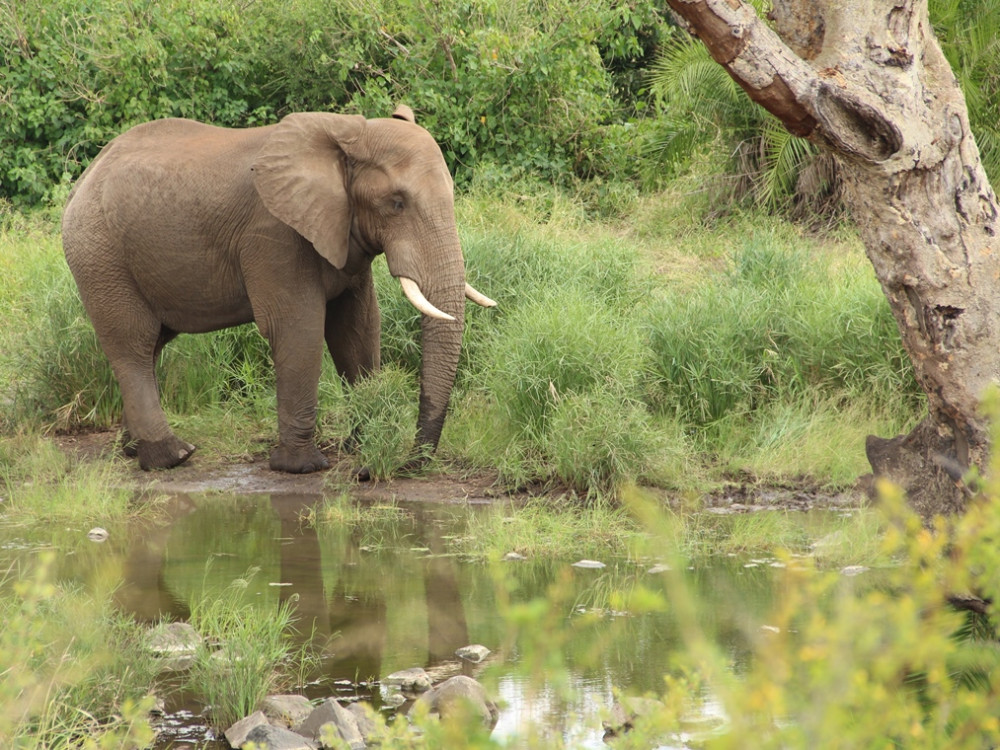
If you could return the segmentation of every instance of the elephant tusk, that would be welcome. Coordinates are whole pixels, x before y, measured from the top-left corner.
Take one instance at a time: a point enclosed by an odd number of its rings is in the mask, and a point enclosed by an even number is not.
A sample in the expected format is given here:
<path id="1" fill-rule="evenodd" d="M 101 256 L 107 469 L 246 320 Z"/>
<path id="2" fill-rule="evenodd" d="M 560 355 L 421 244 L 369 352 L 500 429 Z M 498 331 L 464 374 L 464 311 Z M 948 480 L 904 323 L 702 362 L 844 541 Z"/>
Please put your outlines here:
<path id="1" fill-rule="evenodd" d="M 399 280 L 404 293 L 412 305 L 423 314 L 429 317 L 443 320 L 454 321 L 454 317 L 441 311 L 429 302 L 424 295 L 415 281 L 409 278 L 400 276 Z"/>
<path id="2" fill-rule="evenodd" d="M 497 303 L 483 294 L 466 282 L 465 289 L 465 294 L 468 299 L 483 307 L 495 307 Z"/>

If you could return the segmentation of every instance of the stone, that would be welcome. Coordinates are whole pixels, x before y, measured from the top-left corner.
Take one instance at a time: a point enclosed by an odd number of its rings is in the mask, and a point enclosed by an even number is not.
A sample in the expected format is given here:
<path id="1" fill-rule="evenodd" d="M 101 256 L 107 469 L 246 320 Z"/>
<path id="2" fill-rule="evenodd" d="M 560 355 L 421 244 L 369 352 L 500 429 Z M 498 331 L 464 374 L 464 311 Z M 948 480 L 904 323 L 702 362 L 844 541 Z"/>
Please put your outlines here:
<path id="1" fill-rule="evenodd" d="M 240 746 L 241 748 L 252 742 L 258 750 L 318 750 L 316 743 L 290 730 L 268 724 L 264 724 L 256 727 L 249 732 L 244 743 Z"/>
<path id="2" fill-rule="evenodd" d="M 358 727 L 357 720 L 354 714 L 340 705 L 335 699 L 328 698 L 315 707 L 305 720 L 294 730 L 302 736 L 316 740 L 320 743 L 319 747 L 340 747 L 345 743 L 353 750 L 360 750 L 365 748 L 365 741 Z M 336 745 L 328 745 L 322 742 L 324 736 L 333 733 L 344 742 Z"/>
<path id="3" fill-rule="evenodd" d="M 523 561 L 527 559 L 525 555 L 519 553 L 514 551 L 512 551 L 505 554 L 501 560 L 509 562 Z"/>
<path id="4" fill-rule="evenodd" d="M 452 716 L 460 715 L 464 711 L 470 710 L 481 719 L 485 727 L 491 730 L 495 727 L 499 714 L 496 704 L 489 698 L 484 687 L 474 679 L 463 675 L 457 675 L 436 686 L 421 696 L 410 709 L 411 713 L 419 706 L 426 707 L 430 715 L 436 714 L 445 720 Z"/>
<path id="5" fill-rule="evenodd" d="M 358 730 L 365 742 L 368 743 L 376 732 L 377 726 L 374 716 L 374 711 L 371 706 L 365 703 L 352 703 L 347 706 L 346 710 L 354 716 Z"/>
<path id="6" fill-rule="evenodd" d="M 430 689 L 432 684 L 430 678 L 424 669 L 416 667 L 408 669 L 396 671 L 386 677 L 383 682 L 387 685 L 396 687 L 405 692 L 419 693 L 424 692 Z"/>
<path id="7" fill-rule="evenodd" d="M 288 728 L 292 728 L 300 724 L 310 715 L 314 708 L 308 699 L 300 695 L 272 695 L 263 700 L 260 707 L 271 724 Z"/>
<path id="8" fill-rule="evenodd" d="M 165 660 L 162 666 L 166 670 L 182 670 L 191 666 L 202 643 L 203 639 L 189 623 L 177 622 L 160 624 L 149 631 L 147 637 L 147 649 L 156 656 Z"/>
<path id="9" fill-rule="evenodd" d="M 492 652 L 487 647 L 477 644 L 462 647 L 455 651 L 455 655 L 462 660 L 476 664 L 483 662 Z"/>
<path id="10" fill-rule="evenodd" d="M 607 566 L 603 562 L 586 559 L 582 559 L 572 564 L 572 567 L 583 569 L 602 569 Z"/>
<path id="11" fill-rule="evenodd" d="M 852 565 L 841 568 L 840 573 L 845 576 L 850 577 L 861 575 L 869 570 L 868 566 L 858 565 Z"/>
<path id="12" fill-rule="evenodd" d="M 234 748 L 241 748 L 247 741 L 247 737 L 251 731 L 260 726 L 268 725 L 267 717 L 261 711 L 257 711 L 252 714 L 238 721 L 225 731 L 224 735 L 230 746 Z"/>
<path id="13" fill-rule="evenodd" d="M 89 531 L 87 535 L 90 540 L 94 542 L 101 543 L 105 542 L 109 537 L 109 532 L 105 529 L 101 527 L 95 527 Z"/>

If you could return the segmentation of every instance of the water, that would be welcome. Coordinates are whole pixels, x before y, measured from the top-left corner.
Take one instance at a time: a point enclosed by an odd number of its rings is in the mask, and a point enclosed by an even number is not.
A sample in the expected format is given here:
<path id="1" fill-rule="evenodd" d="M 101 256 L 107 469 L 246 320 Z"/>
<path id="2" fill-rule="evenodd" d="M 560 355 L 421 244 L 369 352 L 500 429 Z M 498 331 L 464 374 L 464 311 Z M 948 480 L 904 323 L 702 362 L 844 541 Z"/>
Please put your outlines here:
<path id="1" fill-rule="evenodd" d="M 651 561 L 604 560 L 605 569 L 576 569 L 570 564 L 582 557 L 570 550 L 561 561 L 516 561 L 491 566 L 452 554 L 450 540 L 464 533 L 469 516 L 484 509 L 464 504 L 402 504 L 407 512 L 354 530 L 330 523 L 315 528 L 301 520 L 322 498 L 311 495 L 233 495 L 209 493 L 174 496 L 155 521 L 135 521 L 129 528 L 113 529 L 107 543 L 74 544 L 88 529 L 54 529 L 51 545 L 70 551 L 59 560 L 59 577 L 87 586 L 120 574 L 114 603 L 142 623 L 187 619 L 193 602 L 224 590 L 236 579 L 249 578 L 246 595 L 266 609 L 293 600 L 300 640 L 309 636 L 322 658 L 303 691 L 311 699 L 330 695 L 367 700 L 379 709 L 387 695 L 380 681 L 393 671 L 422 666 L 440 678 L 465 671 L 483 681 L 502 707 L 494 736 L 514 736 L 533 723 L 563 736 L 568 747 L 604 748 L 601 717 L 614 703 L 613 691 L 662 693 L 680 637 L 670 609 L 644 614 L 618 610 L 611 594 L 642 584 L 662 591 Z M 741 672 L 749 662 L 750 640 L 758 633 L 775 595 L 770 567 L 723 559 L 685 572 L 699 602 L 699 626 L 726 651 L 732 671 Z M 226 744 L 212 742 L 198 697 L 177 693 L 168 700 L 165 724 L 169 730 L 160 747 L 218 748 Z M 38 547 L 7 528 L 0 536 L 0 559 L 10 561 L 33 553 Z M 455 659 L 455 649 L 478 642 L 494 652 L 486 664 L 474 670 Z M 546 613 L 520 628 L 501 615 L 503 610 L 541 600 Z M 565 680 L 532 679 L 533 664 L 556 664 Z M 719 715 L 718 706 L 707 695 L 702 714 Z"/>

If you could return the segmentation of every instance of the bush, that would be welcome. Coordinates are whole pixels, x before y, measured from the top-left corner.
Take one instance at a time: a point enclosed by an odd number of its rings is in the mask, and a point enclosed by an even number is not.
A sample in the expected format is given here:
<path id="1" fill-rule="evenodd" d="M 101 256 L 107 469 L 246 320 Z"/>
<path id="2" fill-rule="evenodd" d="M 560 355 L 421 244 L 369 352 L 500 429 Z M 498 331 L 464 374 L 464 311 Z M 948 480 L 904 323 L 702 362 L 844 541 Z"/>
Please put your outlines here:
<path id="1" fill-rule="evenodd" d="M 383 0 L 362 5 L 341 0 L 260 0 L 250 4 L 229 0 L 166 0 L 154 3 L 95 0 L 85 6 L 71 0 L 28 0 L 3 7 L 0 19 L 14 43 L 0 47 L 0 96 L 8 104 L 0 129 L 0 195 L 25 203 L 62 202 L 69 182 L 111 137 L 142 121 L 173 116 L 191 117 L 230 127 L 268 123 L 293 110 L 334 110 L 386 117 L 400 100 L 414 107 L 420 120 L 438 139 L 460 183 L 486 158 L 558 181 L 604 169 L 605 124 L 633 109 L 634 103 L 614 103 L 614 77 L 605 69 L 605 59 L 613 64 L 619 79 L 635 92 L 635 62 L 648 56 L 664 25 L 652 0 L 620 5 L 594 0 L 545 4 L 448 0 L 430 5 Z"/>

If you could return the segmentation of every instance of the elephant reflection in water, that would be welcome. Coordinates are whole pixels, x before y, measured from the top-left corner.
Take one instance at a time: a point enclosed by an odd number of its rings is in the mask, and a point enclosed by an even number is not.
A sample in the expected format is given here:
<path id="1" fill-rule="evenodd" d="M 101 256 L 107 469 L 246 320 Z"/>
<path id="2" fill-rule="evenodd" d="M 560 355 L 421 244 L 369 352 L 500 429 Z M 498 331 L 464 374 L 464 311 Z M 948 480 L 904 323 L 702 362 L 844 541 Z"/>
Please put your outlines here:
<path id="1" fill-rule="evenodd" d="M 359 538 L 350 536 L 341 547 L 340 560 L 326 559 L 327 577 L 337 578 L 329 592 L 324 587 L 324 548 L 314 527 L 302 522 L 303 515 L 320 500 L 314 495 L 271 495 L 271 508 L 274 514 L 264 526 L 280 561 L 279 574 L 278 602 L 292 601 L 297 619 L 296 627 L 302 638 L 311 638 L 330 658 L 324 669 L 334 679 L 365 680 L 382 676 L 382 660 L 388 644 L 390 607 L 401 606 L 391 590 L 403 593 L 413 590 L 413 579 L 396 579 L 374 565 L 372 555 L 361 551 Z M 129 537 L 135 540 L 125 564 L 125 581 L 116 594 L 117 606 L 144 622 L 157 622 L 165 616 L 175 619 L 187 619 L 190 603 L 171 590 L 163 568 L 170 557 L 171 535 L 178 523 L 196 523 L 197 528 L 211 536 L 199 540 L 198 552 L 206 557 L 191 566 L 192 570 L 203 569 L 209 557 L 227 547 L 226 539 L 241 533 L 255 533 L 226 523 L 221 517 L 213 521 L 213 502 L 180 496 L 171 504 L 169 517 L 157 525 L 134 530 Z M 427 667 L 453 660 L 455 649 L 468 644 L 468 629 L 453 558 L 436 556 L 445 549 L 440 530 L 433 524 L 425 524 L 428 537 L 422 540 L 433 554 L 421 562 L 427 621 Z M 244 570 L 262 561 L 248 558 L 238 563 Z M 327 546 L 327 557 L 334 551 Z"/>

